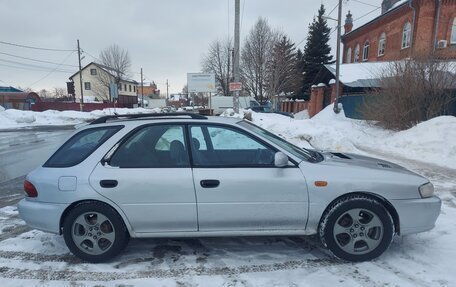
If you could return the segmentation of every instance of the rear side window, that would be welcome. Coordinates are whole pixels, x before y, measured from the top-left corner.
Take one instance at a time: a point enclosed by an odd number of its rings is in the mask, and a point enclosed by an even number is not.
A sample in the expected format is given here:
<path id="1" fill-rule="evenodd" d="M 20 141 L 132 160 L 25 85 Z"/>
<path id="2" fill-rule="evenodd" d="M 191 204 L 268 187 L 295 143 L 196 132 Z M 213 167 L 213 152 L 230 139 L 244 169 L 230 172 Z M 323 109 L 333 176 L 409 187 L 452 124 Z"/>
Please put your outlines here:
<path id="1" fill-rule="evenodd" d="M 108 139 L 123 127 L 121 126 L 110 126 L 108 127 L 94 128 L 81 131 L 72 137 L 57 150 L 48 160 L 43 166 L 46 167 L 70 167 L 80 163 L 85 159 Z"/>

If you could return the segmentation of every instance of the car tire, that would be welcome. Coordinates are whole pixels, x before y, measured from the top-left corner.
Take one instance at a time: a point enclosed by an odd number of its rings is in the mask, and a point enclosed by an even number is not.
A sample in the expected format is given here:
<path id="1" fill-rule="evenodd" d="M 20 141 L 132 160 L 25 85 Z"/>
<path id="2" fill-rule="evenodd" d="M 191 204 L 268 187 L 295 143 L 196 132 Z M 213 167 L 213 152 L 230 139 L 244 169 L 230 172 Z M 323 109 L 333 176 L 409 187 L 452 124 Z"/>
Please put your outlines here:
<path id="1" fill-rule="evenodd" d="M 322 243 L 337 257 L 344 260 L 355 262 L 367 261 L 378 257 L 388 248 L 392 241 L 395 232 L 393 219 L 389 213 L 381 203 L 375 198 L 365 195 L 351 195 L 342 198 L 331 204 L 324 214 L 319 226 L 319 233 Z"/>
<path id="2" fill-rule="evenodd" d="M 121 217 L 113 208 L 106 204 L 99 202 L 84 202 L 78 204 L 68 212 L 63 223 L 63 236 L 66 244 L 71 252 L 82 260 L 94 263 L 103 262 L 108 260 L 119 254 L 126 246 L 129 240 L 129 234 Z"/>

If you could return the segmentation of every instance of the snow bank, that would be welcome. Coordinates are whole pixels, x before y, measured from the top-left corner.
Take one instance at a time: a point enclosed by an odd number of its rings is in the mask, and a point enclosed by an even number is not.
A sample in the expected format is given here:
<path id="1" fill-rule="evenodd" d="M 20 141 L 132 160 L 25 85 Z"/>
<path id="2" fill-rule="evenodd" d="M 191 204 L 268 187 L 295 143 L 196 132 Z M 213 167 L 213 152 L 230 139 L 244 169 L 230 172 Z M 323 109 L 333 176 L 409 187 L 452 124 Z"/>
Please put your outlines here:
<path id="1" fill-rule="evenodd" d="M 153 109 L 135 108 L 136 109 L 120 108 L 110 108 L 102 110 L 97 110 L 90 112 L 68 111 L 62 111 L 48 110 L 43 112 L 25 111 L 12 109 L 4 110 L 0 110 L 0 129 L 12 129 L 25 127 L 42 126 L 55 126 L 74 125 L 91 121 L 101 116 L 118 114 L 149 113 L 160 112 L 161 110 L 157 108 Z"/>
<path id="2" fill-rule="evenodd" d="M 0 112 L 4 111 L 6 109 L 4 107 L 0 105 Z"/>

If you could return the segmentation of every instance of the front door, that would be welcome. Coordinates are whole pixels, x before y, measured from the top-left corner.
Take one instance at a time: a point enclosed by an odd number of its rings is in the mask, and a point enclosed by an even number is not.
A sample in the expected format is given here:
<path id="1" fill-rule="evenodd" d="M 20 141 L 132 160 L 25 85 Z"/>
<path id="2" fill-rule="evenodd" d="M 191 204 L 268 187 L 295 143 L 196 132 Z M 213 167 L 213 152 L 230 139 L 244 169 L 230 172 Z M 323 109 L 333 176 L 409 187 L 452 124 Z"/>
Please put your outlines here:
<path id="1" fill-rule="evenodd" d="M 154 232 L 166 232 L 197 231 L 196 201 L 187 145 L 184 135 L 184 125 L 167 125 L 163 124 L 145 126 L 137 131 L 122 143 L 106 164 L 99 163 L 91 175 L 90 180 L 91 185 L 102 195 L 113 201 L 124 211 L 135 233 Z"/>
<path id="2" fill-rule="evenodd" d="M 232 231 L 291 230 L 304 230 L 307 218 L 308 208 L 308 198 L 305 180 L 299 168 L 291 163 L 288 167 L 280 168 L 274 167 L 274 155 L 276 150 L 260 140 L 239 129 L 221 125 L 189 125 L 192 155 L 194 167 L 193 171 L 195 188 L 197 197 L 199 231 Z"/>

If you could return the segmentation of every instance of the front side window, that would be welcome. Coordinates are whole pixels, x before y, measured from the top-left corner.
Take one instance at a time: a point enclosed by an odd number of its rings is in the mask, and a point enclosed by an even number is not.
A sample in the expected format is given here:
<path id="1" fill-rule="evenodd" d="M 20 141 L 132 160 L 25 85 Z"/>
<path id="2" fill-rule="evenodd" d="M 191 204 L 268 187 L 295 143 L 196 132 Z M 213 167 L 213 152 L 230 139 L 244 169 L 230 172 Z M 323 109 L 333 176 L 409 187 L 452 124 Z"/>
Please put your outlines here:
<path id="1" fill-rule="evenodd" d="M 212 167 L 273 167 L 275 151 L 269 147 L 241 131 L 229 127 L 200 125 L 202 126 L 191 126 L 190 129 L 192 144 L 192 156 L 195 166 Z"/>
<path id="2" fill-rule="evenodd" d="M 363 48 L 363 61 L 367 61 L 369 56 L 369 49 L 370 45 L 369 41 L 366 41 Z"/>
<path id="3" fill-rule="evenodd" d="M 109 126 L 111 127 L 93 128 L 84 130 L 78 133 L 68 140 L 62 147 L 58 149 L 44 165 L 44 167 L 68 167 L 73 166 L 83 161 L 109 138 L 122 128 L 121 126 Z"/>
<path id="4" fill-rule="evenodd" d="M 137 131 L 120 145 L 109 161 L 110 166 L 125 168 L 171 168 L 190 167 L 188 151 L 186 143 L 184 139 L 184 127 L 180 125 L 155 125 L 145 127 Z"/>
<path id="5" fill-rule="evenodd" d="M 320 154 L 314 151 L 298 147 L 270 132 L 257 126 L 250 122 L 246 121 L 242 121 L 237 124 L 243 127 L 248 129 L 250 131 L 263 137 L 272 142 L 280 147 L 298 158 L 311 162 L 319 162 L 324 158 Z"/>
<path id="6" fill-rule="evenodd" d="M 352 49 L 349 47 L 347 51 L 346 59 L 346 63 L 351 63 L 351 59 Z"/>
<path id="7" fill-rule="evenodd" d="M 91 90 L 91 83 L 89 82 L 84 82 L 84 86 L 85 90 Z"/>
<path id="8" fill-rule="evenodd" d="M 411 39 L 411 26 L 410 22 L 407 22 L 404 26 L 403 30 L 402 41 L 402 48 L 406 48 L 410 47 Z"/>
<path id="9" fill-rule="evenodd" d="M 383 56 L 385 54 L 386 42 L 386 37 L 385 33 L 382 33 L 379 39 L 378 43 L 378 56 Z"/>
<path id="10" fill-rule="evenodd" d="M 456 44 L 456 18 L 454 18 L 452 23 L 451 36 L 451 44 Z"/>
<path id="11" fill-rule="evenodd" d="M 360 46 L 358 43 L 355 47 L 354 54 L 354 61 L 355 63 L 359 62 L 360 54 Z"/>

